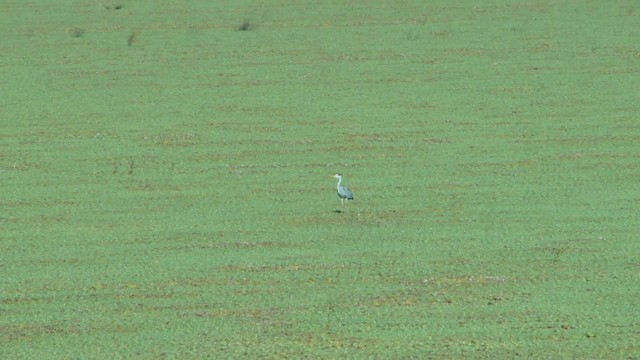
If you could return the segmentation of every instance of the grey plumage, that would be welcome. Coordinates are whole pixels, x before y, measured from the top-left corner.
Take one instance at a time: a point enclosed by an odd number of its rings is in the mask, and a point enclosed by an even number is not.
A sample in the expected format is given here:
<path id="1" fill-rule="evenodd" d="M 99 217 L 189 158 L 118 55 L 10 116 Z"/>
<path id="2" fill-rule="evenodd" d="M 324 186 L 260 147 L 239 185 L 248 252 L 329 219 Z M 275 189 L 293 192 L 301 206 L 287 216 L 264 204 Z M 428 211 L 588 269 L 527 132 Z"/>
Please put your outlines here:
<path id="1" fill-rule="evenodd" d="M 353 200 L 353 194 L 346 186 L 342 185 L 342 175 L 340 174 L 336 174 L 335 173 L 334 178 L 338 179 L 337 188 L 337 193 L 341 200 L 341 201 L 343 205 L 345 199 L 349 200 Z"/>

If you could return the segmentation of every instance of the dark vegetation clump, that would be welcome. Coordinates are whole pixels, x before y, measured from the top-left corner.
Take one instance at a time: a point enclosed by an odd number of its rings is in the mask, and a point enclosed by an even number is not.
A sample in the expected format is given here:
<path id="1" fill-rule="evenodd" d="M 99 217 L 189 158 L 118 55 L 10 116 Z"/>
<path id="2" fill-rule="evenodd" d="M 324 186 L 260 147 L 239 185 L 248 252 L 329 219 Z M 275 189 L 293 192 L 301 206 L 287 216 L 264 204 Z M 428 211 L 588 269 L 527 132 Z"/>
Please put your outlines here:
<path id="1" fill-rule="evenodd" d="M 252 25 L 249 21 L 244 21 L 238 26 L 237 30 L 242 31 L 246 31 L 251 30 L 253 26 Z"/>
<path id="2" fill-rule="evenodd" d="M 114 5 L 106 4 L 108 5 L 103 5 L 104 8 L 108 10 L 119 10 L 123 8 L 123 6 L 122 4 L 118 4 Z"/>
<path id="3" fill-rule="evenodd" d="M 136 39 L 136 33 L 132 31 L 128 37 L 127 44 L 128 46 L 132 46 L 134 43 Z"/>
<path id="4" fill-rule="evenodd" d="M 85 34 L 85 30 L 82 28 L 75 27 L 71 29 L 70 28 L 69 32 L 72 37 L 77 38 L 81 37 Z"/>

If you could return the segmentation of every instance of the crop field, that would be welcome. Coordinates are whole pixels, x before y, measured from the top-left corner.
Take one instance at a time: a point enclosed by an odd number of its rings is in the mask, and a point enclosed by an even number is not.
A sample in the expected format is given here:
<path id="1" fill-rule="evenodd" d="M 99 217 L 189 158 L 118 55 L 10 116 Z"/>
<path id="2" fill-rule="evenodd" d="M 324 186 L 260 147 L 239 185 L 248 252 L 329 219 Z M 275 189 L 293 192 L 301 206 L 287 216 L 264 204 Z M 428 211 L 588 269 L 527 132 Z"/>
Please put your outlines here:
<path id="1" fill-rule="evenodd" d="M 0 359 L 640 359 L 640 4 L 632 1 L 339 1 L 221 1 L 11 0 L 0 3 L 0 182 Z M 356 198 L 342 207 L 333 174 L 340 173 Z"/>

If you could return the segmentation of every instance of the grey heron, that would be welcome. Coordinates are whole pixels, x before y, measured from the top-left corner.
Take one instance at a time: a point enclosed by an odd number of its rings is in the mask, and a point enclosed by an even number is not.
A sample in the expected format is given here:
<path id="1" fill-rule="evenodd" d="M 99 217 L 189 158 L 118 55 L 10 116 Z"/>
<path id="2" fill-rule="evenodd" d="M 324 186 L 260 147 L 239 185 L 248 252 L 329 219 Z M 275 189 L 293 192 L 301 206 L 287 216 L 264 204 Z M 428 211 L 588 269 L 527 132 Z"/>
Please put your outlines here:
<path id="1" fill-rule="evenodd" d="M 342 205 L 344 205 L 344 201 L 345 199 L 349 200 L 353 200 L 353 194 L 346 186 L 342 185 L 342 175 L 340 174 L 336 174 L 332 177 L 338 179 L 337 188 L 337 193 L 341 200 Z"/>

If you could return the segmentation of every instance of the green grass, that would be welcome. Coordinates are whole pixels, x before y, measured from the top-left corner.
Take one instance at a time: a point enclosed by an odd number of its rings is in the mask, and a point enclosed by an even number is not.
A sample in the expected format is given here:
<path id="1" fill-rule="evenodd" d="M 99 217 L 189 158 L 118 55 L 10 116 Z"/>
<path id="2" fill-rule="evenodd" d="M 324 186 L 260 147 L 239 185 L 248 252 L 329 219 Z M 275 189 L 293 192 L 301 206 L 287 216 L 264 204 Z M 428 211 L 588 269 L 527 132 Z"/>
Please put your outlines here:
<path id="1" fill-rule="evenodd" d="M 11 2 L 2 6 L 0 168 L 2 183 L 0 222 L 0 356 L 13 359 L 390 358 L 589 358 L 640 359 L 638 205 L 639 152 L 640 7 L 629 2 L 484 1 L 472 3 L 443 1 L 355 4 L 304 2 L 119 2 L 109 1 Z M 356 198 L 342 213 L 331 174 L 341 172 Z"/>

